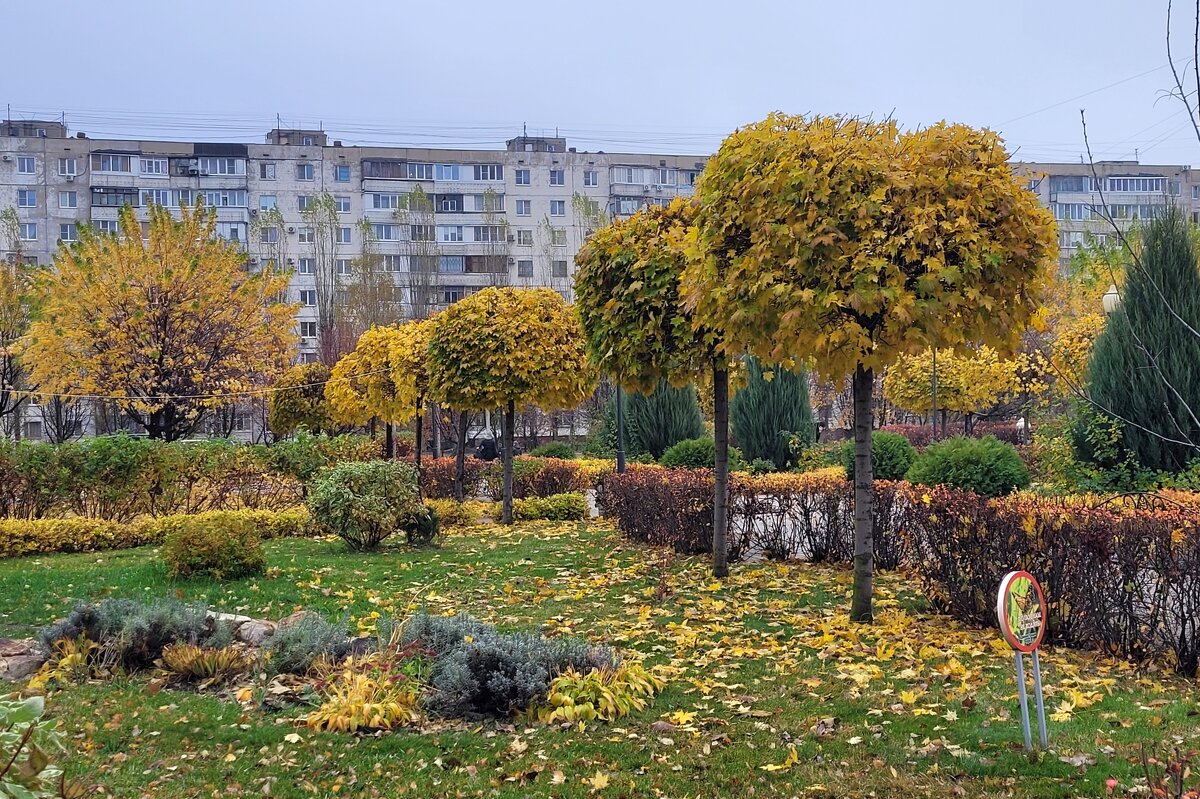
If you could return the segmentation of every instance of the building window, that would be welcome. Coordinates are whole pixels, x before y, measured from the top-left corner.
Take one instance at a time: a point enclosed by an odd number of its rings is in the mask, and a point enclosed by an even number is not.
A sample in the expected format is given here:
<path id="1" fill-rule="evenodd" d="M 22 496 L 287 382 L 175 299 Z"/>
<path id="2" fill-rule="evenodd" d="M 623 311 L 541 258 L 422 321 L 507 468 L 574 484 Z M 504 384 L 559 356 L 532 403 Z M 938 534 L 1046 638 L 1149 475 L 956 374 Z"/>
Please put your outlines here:
<path id="1" fill-rule="evenodd" d="M 58 161 L 58 174 L 61 176 L 75 176 L 77 173 L 77 162 L 75 158 L 60 158 Z"/>
<path id="2" fill-rule="evenodd" d="M 372 232 L 374 239 L 382 241 L 391 241 L 399 239 L 399 226 L 390 224 L 372 224 Z"/>
<path id="3" fill-rule="evenodd" d="M 612 167 L 612 179 L 615 183 L 638 184 L 643 183 L 643 169 L 630 167 Z"/>
<path id="4" fill-rule="evenodd" d="M 438 262 L 438 273 L 463 273 L 465 270 L 465 258 L 462 256 L 440 256 Z"/>
<path id="5" fill-rule="evenodd" d="M 474 242 L 500 243 L 505 241 L 505 231 L 503 226 L 493 225 L 486 225 L 482 226 L 474 226 L 473 230 Z"/>
<path id="6" fill-rule="evenodd" d="M 419 163 L 410 162 L 406 164 L 405 177 L 410 180 L 434 180 L 434 165 L 427 163 Z"/>
<path id="7" fill-rule="evenodd" d="M 298 228 L 298 241 L 302 244 L 313 244 L 315 241 L 314 229 L 310 226 L 302 226 Z"/>
<path id="8" fill-rule="evenodd" d="M 302 136 L 302 146 L 315 146 L 315 138 L 310 135 Z"/>
<path id="9" fill-rule="evenodd" d="M 441 181 L 458 181 L 460 178 L 460 169 L 459 165 L 453 164 L 439 164 L 436 168 L 436 180 Z"/>
<path id="10" fill-rule="evenodd" d="M 93 223 L 94 228 L 100 233 L 115 234 L 119 233 L 119 224 L 117 220 L 95 220 Z"/>
<path id="11" fill-rule="evenodd" d="M 598 184 L 598 173 L 594 170 L 585 170 L 583 174 L 584 187 L 596 187 Z"/>
<path id="12" fill-rule="evenodd" d="M 315 290 L 306 289 L 299 291 L 300 301 L 303 306 L 314 307 L 317 305 L 317 294 Z"/>
<path id="13" fill-rule="evenodd" d="M 389 272 L 398 273 L 403 271 L 403 256 L 397 255 L 384 255 L 384 269 Z"/>
<path id="14" fill-rule="evenodd" d="M 58 194 L 59 209 L 72 209 L 77 208 L 77 191 L 60 191 Z"/>
<path id="15" fill-rule="evenodd" d="M 529 229 L 519 229 L 516 233 L 516 242 L 518 245 L 529 246 L 533 246 L 533 231 Z"/>
<path id="16" fill-rule="evenodd" d="M 460 200 L 458 196 L 442 196 L 439 201 L 439 205 L 441 212 L 447 213 L 460 212 Z"/>
<path id="17" fill-rule="evenodd" d="M 485 164 L 481 165 L 474 165 L 473 169 L 475 181 L 498 181 L 503 180 L 503 166 L 499 164 Z"/>
<path id="18" fill-rule="evenodd" d="M 531 173 L 529 169 L 516 169 L 515 178 L 516 185 L 530 185 L 531 181 Z"/>
<path id="19" fill-rule="evenodd" d="M 339 227 L 338 230 L 337 243 L 342 244 L 348 244 L 352 243 L 352 227 Z"/>
<path id="20" fill-rule="evenodd" d="M 670 186 L 676 185 L 677 181 L 677 174 L 676 170 L 667 168 L 661 168 L 657 170 L 657 178 L 656 182 L 661 185 Z"/>
<path id="21" fill-rule="evenodd" d="M 517 277 L 532 278 L 533 276 L 533 260 L 517 260 Z"/>
<path id="22" fill-rule="evenodd" d="M 297 205 L 298 211 L 303 212 L 308 210 L 312 203 L 313 197 L 310 195 L 297 195 Z"/>
<path id="23" fill-rule="evenodd" d="M 485 194 L 470 195 L 472 202 L 472 209 L 476 212 L 496 212 L 504 210 L 504 195 L 493 192 L 489 192 Z"/>
<path id="24" fill-rule="evenodd" d="M 560 186 L 565 185 L 565 171 L 561 169 L 551 169 L 549 172 L 549 182 L 551 186 Z"/>
<path id="25" fill-rule="evenodd" d="M 395 210 L 404 206 L 404 204 L 399 194 L 377 194 L 371 194 L 372 200 L 372 208 L 379 210 Z"/>
<path id="26" fill-rule="evenodd" d="M 566 232 L 565 228 L 550 228 L 552 246 L 566 246 Z"/>
<path id="27" fill-rule="evenodd" d="M 245 175 L 245 160 L 236 158 L 203 157 L 198 159 L 198 166 L 201 174 L 212 175 Z"/>
<path id="28" fill-rule="evenodd" d="M 231 242 L 240 242 L 244 240 L 243 223 L 229 222 L 218 222 L 217 227 L 217 236 Z"/>
<path id="29" fill-rule="evenodd" d="M 37 208 L 37 194 L 35 190 L 17 190 L 17 207 L 26 208 Z"/>
<path id="30" fill-rule="evenodd" d="M 279 240 L 279 228 L 275 226 L 268 226 L 260 229 L 260 242 L 264 244 L 276 244 Z"/>
<path id="31" fill-rule="evenodd" d="M 25 156 L 19 156 L 17 159 L 17 174 L 35 174 L 36 170 L 36 158 Z"/>
<path id="32" fill-rule="evenodd" d="M 462 226 L 441 225 L 437 227 L 437 239 L 442 242 L 454 243 L 463 241 L 463 231 Z"/>
<path id="33" fill-rule="evenodd" d="M 334 197 L 336 208 L 339 213 L 349 213 L 351 210 L 351 200 L 349 196 L 336 196 Z"/>
<path id="34" fill-rule="evenodd" d="M 516 202 L 516 216 L 531 216 L 531 201 L 526 199 L 527 200 L 518 199 Z"/>
<path id="35" fill-rule="evenodd" d="M 298 259 L 297 273 L 309 275 L 314 274 L 315 270 L 315 259 L 310 257 L 303 257 Z"/>
<path id="36" fill-rule="evenodd" d="M 77 240 L 77 224 L 73 222 L 69 223 L 60 223 L 60 230 L 59 239 L 64 242 L 73 242 Z"/>
<path id="37" fill-rule="evenodd" d="M 158 205 L 166 207 L 170 205 L 172 197 L 172 192 L 168 189 L 141 189 L 141 204 L 147 207 L 152 204 Z"/>
<path id="38" fill-rule="evenodd" d="M 246 207 L 247 203 L 248 193 L 244 190 L 212 190 L 201 193 L 205 204 L 214 207 Z"/>
<path id="39" fill-rule="evenodd" d="M 168 159 L 164 158 L 141 158 L 139 166 L 141 175 L 166 177 L 169 175 L 168 166 Z"/>
<path id="40" fill-rule="evenodd" d="M 302 338 L 317 338 L 317 321 L 300 321 L 300 334 Z"/>
<path id="41" fill-rule="evenodd" d="M 447 286 L 442 289 L 442 302 L 447 305 L 454 303 L 464 298 L 465 294 L 465 288 L 461 286 Z"/>
<path id="42" fill-rule="evenodd" d="M 351 178 L 351 169 L 349 165 L 335 165 L 333 168 L 333 178 L 335 182 L 349 182 Z"/>
<path id="43" fill-rule="evenodd" d="M 552 263 L 552 278 L 566 278 L 568 275 L 568 262 L 565 260 L 554 260 Z"/>
<path id="44" fill-rule="evenodd" d="M 557 217 L 565 216 L 565 200 L 550 200 L 550 215 Z"/>
<path id="45" fill-rule="evenodd" d="M 262 194 L 259 199 L 259 207 L 260 211 L 265 211 L 273 209 L 277 207 L 277 196 L 273 194 Z"/>
<path id="46" fill-rule="evenodd" d="M 296 164 L 296 180 L 301 181 L 313 181 L 315 176 L 313 164 L 305 162 Z"/>
<path id="47" fill-rule="evenodd" d="M 1084 203 L 1052 203 L 1051 207 L 1056 219 L 1063 220 L 1085 220 L 1091 218 L 1091 209 L 1089 205 Z"/>
<path id="48" fill-rule="evenodd" d="M 131 157 L 127 155 L 106 154 L 100 153 L 94 153 L 91 157 L 91 162 L 92 170 L 96 172 L 106 172 L 129 173 L 132 171 L 131 166 Z"/>
<path id="49" fill-rule="evenodd" d="M 259 176 L 261 180 L 276 180 L 276 164 L 272 162 L 259 163 Z"/>
<path id="50" fill-rule="evenodd" d="M 352 259 L 337 259 L 336 264 L 337 270 L 337 274 L 343 276 L 348 276 L 353 274 Z"/>
<path id="51" fill-rule="evenodd" d="M 435 226 L 426 224 L 410 225 L 410 240 L 415 241 L 435 241 Z"/>
<path id="52" fill-rule="evenodd" d="M 19 237 L 21 240 L 32 241 L 36 241 L 38 237 L 37 234 L 37 223 L 19 223 Z"/>
<path id="53" fill-rule="evenodd" d="M 618 205 L 620 215 L 631 215 L 637 212 L 639 201 L 635 199 L 627 198 L 621 198 Z"/>

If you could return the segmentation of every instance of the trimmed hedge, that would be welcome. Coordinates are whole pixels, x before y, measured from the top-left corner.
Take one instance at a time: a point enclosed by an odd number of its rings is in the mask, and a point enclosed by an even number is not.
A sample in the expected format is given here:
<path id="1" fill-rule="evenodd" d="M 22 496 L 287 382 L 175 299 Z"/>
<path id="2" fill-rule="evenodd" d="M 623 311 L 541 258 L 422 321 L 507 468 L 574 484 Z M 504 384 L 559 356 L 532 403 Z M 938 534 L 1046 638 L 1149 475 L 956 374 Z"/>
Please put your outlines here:
<path id="1" fill-rule="evenodd" d="M 1149 508 L 1130 503 L 1093 505 L 1022 495 L 993 499 L 950 488 L 879 482 L 875 483 L 875 561 L 882 569 L 905 565 L 915 572 L 936 608 L 980 627 L 994 625 L 994 596 L 1001 577 L 1011 569 L 1026 569 L 1039 576 L 1048 597 L 1048 640 L 1064 645 L 1099 649 L 1137 661 L 1165 657 L 1183 674 L 1196 675 L 1200 664 L 1200 514 L 1195 505 L 1178 505 L 1163 497 Z M 853 538 L 853 491 L 838 469 L 804 474 L 736 475 L 730 480 L 730 560 L 768 557 L 849 563 Z M 628 537 L 697 554 L 711 550 L 713 477 L 708 471 L 641 468 L 606 476 L 597 495 L 602 512 Z"/>
<path id="2" fill-rule="evenodd" d="M 565 493 L 580 493 L 594 487 L 601 475 L 615 470 L 615 463 L 600 459 L 567 459 L 521 455 L 514 458 L 513 498 L 544 497 Z M 502 466 L 500 460 L 488 462 L 469 457 L 465 461 L 464 495 L 468 499 L 486 497 L 494 501 L 501 501 L 503 493 Z M 428 499 L 453 499 L 456 466 L 454 457 L 422 460 L 421 481 L 423 496 Z"/>
<path id="3" fill-rule="evenodd" d="M 523 521 L 538 520 L 557 521 L 577 521 L 587 519 L 590 515 L 586 498 L 581 493 L 562 493 L 546 497 L 533 497 L 514 500 L 513 507 L 514 520 Z"/>
<path id="4" fill-rule="evenodd" d="M 168 530 L 173 529 L 181 518 L 203 523 L 215 514 L 240 517 L 247 520 L 262 539 L 319 535 L 305 508 L 300 507 L 282 511 L 265 511 L 251 510 L 216 512 L 139 519 L 129 524 L 96 519 L 81 518 L 29 520 L 21 519 L 0 519 L 0 558 L 42 554 L 87 552 L 124 549 L 162 542 Z"/>
<path id="5" fill-rule="evenodd" d="M 162 556 L 168 567 L 168 574 L 173 577 L 209 576 L 218 580 L 260 575 L 266 571 L 266 560 L 258 531 L 252 520 L 235 512 L 218 512 L 209 514 L 189 516 L 176 516 L 167 524 L 159 524 L 165 531 Z"/>

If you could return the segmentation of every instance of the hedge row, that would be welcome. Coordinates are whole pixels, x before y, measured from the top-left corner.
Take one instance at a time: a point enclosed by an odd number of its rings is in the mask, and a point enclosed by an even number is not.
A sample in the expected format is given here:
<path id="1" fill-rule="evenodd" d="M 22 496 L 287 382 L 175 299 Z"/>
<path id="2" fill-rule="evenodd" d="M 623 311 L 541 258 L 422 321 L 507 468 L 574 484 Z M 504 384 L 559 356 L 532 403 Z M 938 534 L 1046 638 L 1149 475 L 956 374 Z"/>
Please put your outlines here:
<path id="1" fill-rule="evenodd" d="M 157 517 L 144 517 L 128 523 L 86 518 L 44 519 L 0 519 L 0 558 L 40 554 L 86 552 L 129 548 L 162 542 L 168 533 L 184 523 L 201 522 L 219 517 L 245 519 L 255 526 L 262 539 L 309 536 L 318 534 L 305 508 L 298 507 L 280 511 L 250 510 L 208 512 L 200 514 Z"/>
<path id="2" fill-rule="evenodd" d="M 965 491 L 881 482 L 875 485 L 874 541 L 877 566 L 887 569 L 902 565 L 914 569 L 936 608 L 981 627 L 994 624 L 995 591 L 1003 575 L 1011 569 L 1026 569 L 1038 576 L 1048 594 L 1048 640 L 1064 645 L 1099 649 L 1137 661 L 1166 657 L 1184 674 L 1196 675 L 1200 663 L 1200 514 L 1195 507 L 1164 500 L 1148 508 L 1132 502 L 1089 506 L 1024 495 L 989 500 Z M 734 475 L 730 487 L 730 559 L 789 558 L 813 561 L 849 562 L 853 546 L 853 486 L 833 469 L 808 474 Z M 708 471 L 635 468 L 625 474 L 604 476 L 596 498 L 603 513 L 631 538 L 695 553 L 711 550 L 713 477 Z"/>
<path id="3" fill-rule="evenodd" d="M 893 424 L 881 426 L 879 430 L 898 433 L 906 438 L 917 448 L 924 448 L 934 441 L 962 434 L 961 425 L 956 424 L 948 425 L 945 436 L 940 433 L 940 425 L 936 436 L 931 424 Z M 1016 445 L 1022 444 L 1021 436 L 1015 421 L 1004 421 L 986 422 L 980 421 L 973 424 L 970 437 L 981 438 L 991 435 L 1004 442 Z"/>
<path id="4" fill-rule="evenodd" d="M 513 498 L 544 497 L 567 493 L 582 493 L 594 487 L 601 476 L 616 469 L 613 462 L 604 460 L 550 458 L 529 456 L 514 457 Z M 485 497 L 498 502 L 503 497 L 502 465 L 499 460 L 487 462 L 469 456 L 464 463 L 464 496 L 469 499 Z M 453 457 L 422 460 L 421 475 L 423 495 L 431 499 L 453 498 L 456 461 Z"/>
<path id="5" fill-rule="evenodd" d="M 143 515 L 157 516 L 225 509 L 278 509 L 292 507 L 301 501 L 305 485 L 322 469 L 335 462 L 379 458 L 381 445 L 363 437 L 345 436 L 332 438 L 303 435 L 268 447 L 221 440 L 171 443 L 117 434 L 58 445 L 32 442 L 0 443 L 0 517 L 26 519 L 81 517 L 125 522 Z"/>

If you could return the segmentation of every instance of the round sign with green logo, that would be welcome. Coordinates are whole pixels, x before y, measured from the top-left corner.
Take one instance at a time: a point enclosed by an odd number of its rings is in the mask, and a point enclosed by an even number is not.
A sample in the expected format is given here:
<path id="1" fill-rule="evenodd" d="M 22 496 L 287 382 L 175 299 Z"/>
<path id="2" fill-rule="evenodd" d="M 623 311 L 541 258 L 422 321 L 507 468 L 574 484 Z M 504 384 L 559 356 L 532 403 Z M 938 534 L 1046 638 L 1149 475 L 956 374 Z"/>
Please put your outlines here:
<path id="1" fill-rule="evenodd" d="M 1044 594 L 1039 583 L 1030 573 L 1023 571 L 1014 571 L 1007 574 L 1000 584 L 997 603 L 997 616 L 1002 633 L 1011 646 L 1020 652 L 1031 653 L 1039 647 L 1045 631 L 1046 619 Z"/>

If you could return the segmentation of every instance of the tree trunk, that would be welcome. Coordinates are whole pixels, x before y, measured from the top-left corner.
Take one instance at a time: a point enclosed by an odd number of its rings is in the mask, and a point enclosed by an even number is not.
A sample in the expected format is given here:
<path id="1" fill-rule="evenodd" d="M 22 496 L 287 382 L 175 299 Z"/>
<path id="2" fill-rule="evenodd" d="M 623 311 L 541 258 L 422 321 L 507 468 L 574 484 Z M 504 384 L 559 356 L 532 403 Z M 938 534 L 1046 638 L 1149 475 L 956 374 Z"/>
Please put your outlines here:
<path id="1" fill-rule="evenodd" d="M 850 617 L 853 622 L 872 622 L 873 570 L 873 479 L 871 446 L 873 371 L 860 366 L 856 369 L 853 380 L 853 401 L 855 442 L 853 588 Z"/>
<path id="2" fill-rule="evenodd" d="M 502 464 L 503 468 L 503 490 L 502 523 L 510 526 L 513 522 L 513 454 L 515 434 L 515 401 L 509 400 L 504 417 Z"/>
<path id="3" fill-rule="evenodd" d="M 728 452 L 728 373 L 726 365 L 713 359 L 715 474 L 713 547 L 713 573 L 715 578 L 725 578 L 728 574 L 727 552 L 728 508 L 728 479 L 729 475 Z"/>
<path id="4" fill-rule="evenodd" d="M 464 501 L 464 495 L 466 440 L 469 419 L 467 411 L 460 411 L 458 422 L 458 437 L 456 457 L 455 492 L 456 499 L 460 502 Z"/>
<path id="5" fill-rule="evenodd" d="M 440 459 L 442 455 L 441 422 L 440 408 L 435 402 L 431 407 L 432 428 L 433 440 L 433 456 Z"/>
<path id="6" fill-rule="evenodd" d="M 385 426 L 385 459 L 390 460 L 394 459 L 395 455 L 395 440 L 393 423 L 389 421 Z"/>

